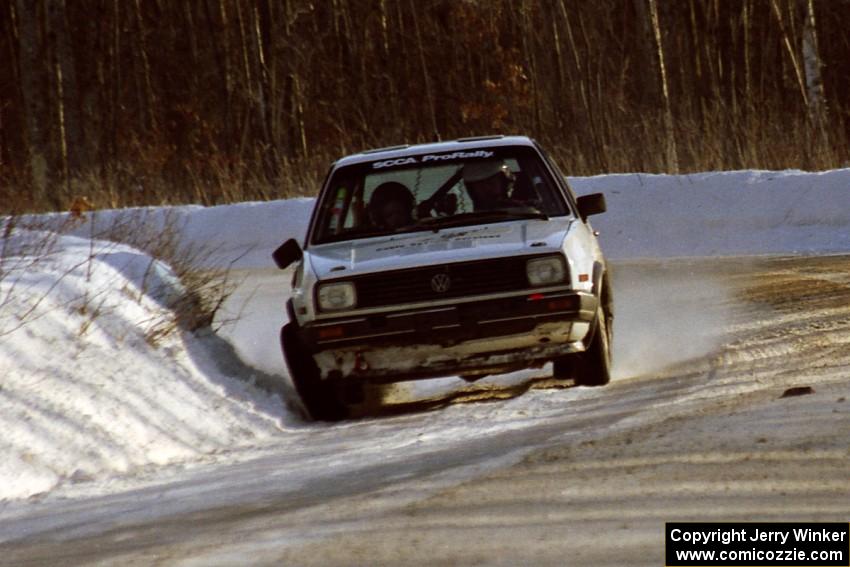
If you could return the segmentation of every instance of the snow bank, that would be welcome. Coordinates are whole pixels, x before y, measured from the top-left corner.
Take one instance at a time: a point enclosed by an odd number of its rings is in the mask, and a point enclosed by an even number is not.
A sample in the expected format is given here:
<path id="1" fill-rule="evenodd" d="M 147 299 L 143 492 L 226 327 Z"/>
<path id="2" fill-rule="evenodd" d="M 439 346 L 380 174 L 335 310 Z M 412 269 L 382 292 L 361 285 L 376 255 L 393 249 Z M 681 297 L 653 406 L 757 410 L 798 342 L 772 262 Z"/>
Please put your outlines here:
<path id="1" fill-rule="evenodd" d="M 255 202 L 213 207 L 180 207 L 176 209 L 185 220 L 181 233 L 186 241 L 212 250 L 212 261 L 240 268 L 261 267 L 274 267 L 270 253 L 285 240 L 292 237 L 302 240 L 306 232 L 315 199 L 300 198 L 260 203 Z"/>
<path id="2" fill-rule="evenodd" d="M 608 212 L 592 219 L 593 225 L 601 234 L 603 246 L 608 256 L 615 259 L 737 255 L 834 253 L 850 251 L 850 168 L 818 173 L 794 171 L 746 171 L 672 175 L 623 174 L 569 178 L 578 195 L 601 192 L 606 196 Z M 298 199 L 259 204 L 255 203 L 207 208 L 179 208 L 186 219 L 185 237 L 223 252 L 221 257 L 236 261 L 236 267 L 274 267 L 268 254 L 287 238 L 304 239 L 313 199 Z"/>
<path id="3" fill-rule="evenodd" d="M 850 168 L 819 173 L 754 171 L 720 172 L 674 176 L 636 174 L 610 175 L 570 179 L 577 194 L 604 192 L 609 212 L 592 219 L 594 227 L 600 231 L 604 249 L 611 258 L 831 253 L 850 251 Z"/>
<path id="4" fill-rule="evenodd" d="M 25 217 L 20 224 L 58 230 L 82 237 L 109 239 L 135 238 L 135 240 L 145 240 L 145 236 L 129 234 L 134 228 L 143 227 L 147 234 L 174 232 L 180 245 L 203 254 L 197 259 L 212 267 L 253 268 L 274 267 L 270 253 L 287 238 L 294 237 L 302 240 L 306 233 L 314 201 L 311 197 L 267 202 L 251 202 L 210 207 L 194 205 L 165 207 L 145 207 L 89 212 L 68 230 L 69 218 L 67 212 Z"/>
<path id="5" fill-rule="evenodd" d="M 715 256 L 720 255 L 835 253 L 850 250 L 850 168 L 816 173 L 796 171 L 754 171 L 716 172 L 682 175 L 620 174 L 569 178 L 576 194 L 605 193 L 609 212 L 593 218 L 593 225 L 601 232 L 604 249 L 610 258 Z M 206 250 L 207 263 L 218 266 L 229 265 L 235 268 L 273 268 L 270 252 L 288 238 L 304 239 L 314 201 L 311 197 L 267 202 L 255 202 L 210 207 L 188 206 L 100 211 L 89 217 L 95 219 L 95 228 L 83 223 L 74 233 L 85 236 L 106 231 L 117 222 L 175 227 L 183 242 Z M 67 215 L 55 215 L 55 222 L 60 223 Z"/>
<path id="6" fill-rule="evenodd" d="M 130 247 L 107 242 L 19 230 L 7 243 L 0 267 L 0 415 L 0 500 L 26 497 L 45 492 L 63 483 L 76 483 L 143 471 L 147 467 L 195 460 L 274 436 L 279 430 L 283 404 L 260 393 L 246 383 L 220 374 L 207 359 L 207 351 L 197 338 L 176 331 L 165 335 L 174 318 L 166 306 L 182 289 L 168 267 Z"/>

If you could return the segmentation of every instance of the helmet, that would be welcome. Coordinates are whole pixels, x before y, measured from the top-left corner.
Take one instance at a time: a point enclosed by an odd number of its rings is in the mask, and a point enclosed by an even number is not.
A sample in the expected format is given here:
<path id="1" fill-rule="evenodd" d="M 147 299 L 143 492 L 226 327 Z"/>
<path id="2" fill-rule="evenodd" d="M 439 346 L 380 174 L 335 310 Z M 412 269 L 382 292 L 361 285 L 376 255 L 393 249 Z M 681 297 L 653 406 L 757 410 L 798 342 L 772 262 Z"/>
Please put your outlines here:
<path id="1" fill-rule="evenodd" d="M 506 181 L 513 181 L 513 175 L 509 168 L 502 160 L 486 160 L 469 162 L 464 164 L 462 172 L 462 178 L 465 183 L 473 183 L 485 180 L 497 175 L 502 175 Z"/>

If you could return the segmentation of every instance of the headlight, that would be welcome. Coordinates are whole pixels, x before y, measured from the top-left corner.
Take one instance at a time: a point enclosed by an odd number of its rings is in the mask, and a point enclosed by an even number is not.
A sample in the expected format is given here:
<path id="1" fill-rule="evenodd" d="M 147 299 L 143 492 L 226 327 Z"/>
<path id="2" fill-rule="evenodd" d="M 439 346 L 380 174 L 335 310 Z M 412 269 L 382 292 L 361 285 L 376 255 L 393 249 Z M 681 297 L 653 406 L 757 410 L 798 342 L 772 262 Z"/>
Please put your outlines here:
<path id="1" fill-rule="evenodd" d="M 319 285 L 317 293 L 318 303 L 320 310 L 327 311 L 339 310 L 353 308 L 356 304 L 356 291 L 353 283 L 332 283 Z"/>
<path id="2" fill-rule="evenodd" d="M 527 261 L 527 276 L 530 284 L 534 286 L 546 285 L 560 283 L 564 282 L 566 278 L 566 268 L 563 258 L 559 256 L 544 257 Z"/>

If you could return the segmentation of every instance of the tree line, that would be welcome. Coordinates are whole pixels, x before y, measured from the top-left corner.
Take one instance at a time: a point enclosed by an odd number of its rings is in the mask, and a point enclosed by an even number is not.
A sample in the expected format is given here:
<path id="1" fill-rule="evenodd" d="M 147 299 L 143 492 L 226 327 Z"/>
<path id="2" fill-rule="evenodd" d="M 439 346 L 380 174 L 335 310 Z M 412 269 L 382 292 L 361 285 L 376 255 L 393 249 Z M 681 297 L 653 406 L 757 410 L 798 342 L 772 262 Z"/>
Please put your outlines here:
<path id="1" fill-rule="evenodd" d="M 329 162 L 340 154 L 378 146 L 496 133 L 528 133 L 548 146 L 571 175 L 620 171 L 678 172 L 746 168 L 832 168 L 846 163 L 850 68 L 850 1 L 839 0 L 399 0 L 1 0 L 0 15 L 0 209 L 24 210 L 62 209 L 84 195 L 97 207 L 193 202 L 206 204 L 314 193 Z"/>

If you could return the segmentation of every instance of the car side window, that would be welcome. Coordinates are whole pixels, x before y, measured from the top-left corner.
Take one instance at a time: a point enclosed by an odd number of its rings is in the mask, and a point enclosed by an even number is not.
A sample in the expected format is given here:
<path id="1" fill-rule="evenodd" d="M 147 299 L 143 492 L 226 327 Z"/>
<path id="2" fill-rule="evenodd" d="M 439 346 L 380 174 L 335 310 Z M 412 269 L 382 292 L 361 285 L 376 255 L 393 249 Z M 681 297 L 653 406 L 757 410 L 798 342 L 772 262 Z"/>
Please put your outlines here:
<path id="1" fill-rule="evenodd" d="M 558 186 L 563 192 L 573 211 L 577 211 L 576 197 L 564 174 L 559 167 L 556 161 L 551 158 L 543 149 L 538 146 L 537 149 L 543 158 L 557 177 L 557 181 Z"/>

